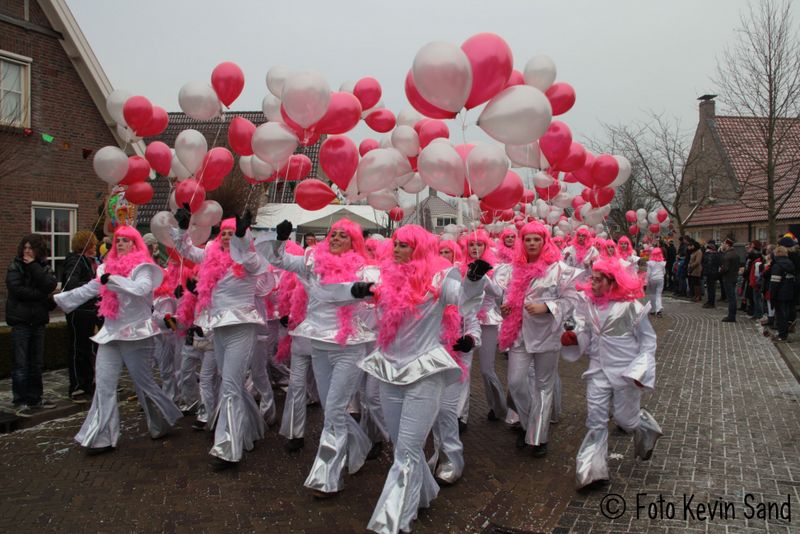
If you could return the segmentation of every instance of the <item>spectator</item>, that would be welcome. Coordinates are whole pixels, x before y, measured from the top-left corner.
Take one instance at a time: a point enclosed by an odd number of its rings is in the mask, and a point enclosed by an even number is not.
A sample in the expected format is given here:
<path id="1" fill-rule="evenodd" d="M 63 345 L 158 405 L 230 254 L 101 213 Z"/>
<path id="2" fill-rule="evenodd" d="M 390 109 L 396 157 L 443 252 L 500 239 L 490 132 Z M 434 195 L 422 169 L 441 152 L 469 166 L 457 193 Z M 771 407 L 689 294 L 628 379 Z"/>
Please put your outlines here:
<path id="1" fill-rule="evenodd" d="M 666 255 L 665 257 L 666 261 L 666 272 L 667 288 L 675 291 L 676 285 L 676 281 L 673 269 L 677 258 L 677 250 L 672 240 L 669 240 L 668 244 L 665 249 L 662 246 L 662 251 L 665 251 Z"/>
<path id="2" fill-rule="evenodd" d="M 790 308 L 794 307 L 796 287 L 795 269 L 793 263 L 788 257 L 788 251 L 786 247 L 778 245 L 775 250 L 775 259 L 771 268 L 770 287 L 770 293 L 772 300 L 772 304 L 775 309 L 775 323 L 777 330 L 776 341 L 787 341 L 790 318 Z"/>
<path id="3" fill-rule="evenodd" d="M 650 252 L 650 256 L 647 262 L 646 281 L 646 294 L 651 304 L 651 309 L 650 313 L 661 317 L 663 309 L 662 302 L 662 293 L 664 284 L 665 268 L 665 262 L 661 248 L 657 247 Z"/>
<path id="4" fill-rule="evenodd" d="M 702 263 L 703 255 L 700 245 L 695 241 L 691 240 L 688 247 L 689 261 L 687 271 L 687 276 L 689 281 L 690 295 L 693 302 L 698 302 L 702 301 L 701 290 Z"/>
<path id="5" fill-rule="evenodd" d="M 689 296 L 687 285 L 687 272 L 689 257 L 688 247 L 689 243 L 689 238 L 685 236 L 681 236 L 679 240 L 679 244 L 677 252 L 675 272 L 676 274 L 676 283 L 675 296 Z"/>
<path id="6" fill-rule="evenodd" d="M 92 398 L 94 390 L 94 365 L 97 346 L 90 338 L 101 324 L 97 314 L 97 299 L 91 299 L 66 315 L 68 336 L 69 396 L 75 403 L 86 403 Z M 81 230 L 72 237 L 71 250 L 65 260 L 62 276 L 62 291 L 68 291 L 84 285 L 96 277 L 97 262 L 95 258 L 96 254 L 97 238 L 90 230 Z"/>
<path id="7" fill-rule="evenodd" d="M 745 296 L 748 301 L 748 312 L 753 319 L 760 320 L 763 314 L 763 297 L 762 299 L 763 272 L 764 264 L 761 245 L 760 241 L 756 240 L 750 244 L 745 271 Z"/>
<path id="8" fill-rule="evenodd" d="M 720 279 L 725 291 L 728 302 L 728 313 L 726 317 L 721 320 L 724 322 L 736 322 L 736 311 L 737 307 L 736 290 L 736 284 L 739 272 L 739 268 L 740 264 L 738 255 L 733 247 L 734 242 L 730 239 L 726 239 L 722 247 L 723 256 L 721 261 L 720 270 Z"/>
<path id="9" fill-rule="evenodd" d="M 705 279 L 707 291 L 707 302 L 702 306 L 705 308 L 715 308 L 716 298 L 716 286 L 719 275 L 719 270 L 721 262 L 720 255 L 717 250 L 715 241 L 710 241 L 706 247 L 706 251 L 703 257 L 702 266 L 702 272 Z"/>
<path id="10" fill-rule="evenodd" d="M 780 239 L 778 244 L 787 248 L 788 253 L 788 257 L 793 263 L 795 271 L 795 297 L 794 304 L 789 309 L 789 322 L 788 333 L 794 333 L 795 329 L 797 308 L 800 303 L 800 247 L 793 234 L 787 233 Z"/>
<path id="11" fill-rule="evenodd" d="M 143 234 L 142 238 L 149 251 L 154 262 L 163 268 L 166 267 L 166 261 L 161 255 L 160 245 L 156 237 L 152 233 L 148 233 L 144 235 Z"/>
<path id="12" fill-rule="evenodd" d="M 44 334 L 45 326 L 49 321 L 49 312 L 52 308 L 50 294 L 56 289 L 57 281 L 46 259 L 47 253 L 44 241 L 39 234 L 29 234 L 20 241 L 16 257 L 12 261 L 7 270 L 6 283 L 8 295 L 6 303 L 6 320 L 11 329 L 12 357 L 12 382 L 13 402 L 19 417 L 31 417 L 36 409 L 48 409 L 56 406 L 43 398 L 42 372 L 44 355 Z"/>
<path id="13" fill-rule="evenodd" d="M 316 236 L 312 233 L 307 233 L 304 235 L 303 242 L 303 249 L 315 246 L 317 242 Z"/>

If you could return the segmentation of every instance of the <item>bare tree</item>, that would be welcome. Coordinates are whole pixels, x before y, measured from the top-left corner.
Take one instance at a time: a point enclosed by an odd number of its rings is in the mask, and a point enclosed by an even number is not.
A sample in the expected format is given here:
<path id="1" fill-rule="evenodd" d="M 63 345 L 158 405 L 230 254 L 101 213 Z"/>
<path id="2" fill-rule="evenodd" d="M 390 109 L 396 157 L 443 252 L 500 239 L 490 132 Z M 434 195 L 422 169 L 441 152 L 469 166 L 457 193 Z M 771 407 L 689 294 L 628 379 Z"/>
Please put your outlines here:
<path id="1" fill-rule="evenodd" d="M 767 215 L 770 242 L 776 242 L 777 234 L 776 219 L 800 185 L 800 71 L 800 37 L 792 15 L 791 0 L 762 0 L 757 4 L 751 4 L 747 13 L 742 15 L 737 41 L 725 50 L 718 62 L 714 81 L 720 89 L 722 101 L 733 114 L 762 119 L 752 121 L 751 130 L 734 149 L 749 163 L 749 169 L 739 177 L 745 190 L 750 192 L 739 199 L 745 206 L 766 211 Z"/>

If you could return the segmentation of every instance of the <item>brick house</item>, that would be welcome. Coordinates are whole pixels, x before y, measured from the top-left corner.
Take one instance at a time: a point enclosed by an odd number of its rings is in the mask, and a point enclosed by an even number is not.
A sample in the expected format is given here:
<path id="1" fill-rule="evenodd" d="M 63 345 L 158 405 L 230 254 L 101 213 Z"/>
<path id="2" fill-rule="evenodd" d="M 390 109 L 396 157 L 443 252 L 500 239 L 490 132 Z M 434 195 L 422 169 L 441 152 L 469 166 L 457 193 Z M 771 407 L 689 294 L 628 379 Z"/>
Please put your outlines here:
<path id="1" fill-rule="evenodd" d="M 73 235 L 78 229 L 93 228 L 98 218 L 98 210 L 107 192 L 107 185 L 95 175 L 89 153 L 107 145 L 124 146 L 116 137 L 113 120 L 106 110 L 105 100 L 112 87 L 64 0 L 0 0 L 0 71 L 2 78 L 0 89 L 0 191 L 3 201 L 0 205 L 0 260 L 5 268 L 15 255 L 19 240 L 25 233 L 38 232 L 50 240 L 51 265 L 58 272 Z M 5 300 L 6 290 L 4 283 L 0 288 L 0 299 Z M 0 321 L 5 317 L 1 306 Z"/>
<path id="2" fill-rule="evenodd" d="M 713 95 L 701 97 L 699 108 L 699 121 L 692 144 L 683 178 L 689 189 L 688 199 L 680 208 L 685 233 L 701 242 L 713 239 L 718 241 L 729 237 L 739 244 L 756 239 L 768 242 L 768 226 L 765 189 L 766 177 L 763 163 L 766 159 L 766 148 L 760 148 L 763 143 L 762 129 L 766 119 L 756 117 L 716 116 Z M 778 236 L 790 230 L 800 235 L 800 189 L 791 195 L 791 189 L 800 174 L 800 119 L 780 119 L 777 128 L 784 137 L 781 156 L 778 160 L 778 171 L 794 177 L 781 180 L 775 187 L 776 197 L 785 196 L 787 200 L 777 219 Z"/>

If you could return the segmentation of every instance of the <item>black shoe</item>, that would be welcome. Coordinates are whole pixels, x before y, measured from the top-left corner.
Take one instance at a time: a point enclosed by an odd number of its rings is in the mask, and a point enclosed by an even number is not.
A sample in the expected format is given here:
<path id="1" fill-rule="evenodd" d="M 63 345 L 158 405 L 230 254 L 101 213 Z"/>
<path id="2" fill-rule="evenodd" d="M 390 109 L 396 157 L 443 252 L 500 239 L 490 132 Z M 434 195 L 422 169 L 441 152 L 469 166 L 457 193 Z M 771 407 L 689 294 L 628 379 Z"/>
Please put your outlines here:
<path id="1" fill-rule="evenodd" d="M 191 428 L 194 430 L 198 431 L 202 431 L 206 428 L 207 424 L 206 422 L 196 420 L 192 423 Z"/>
<path id="2" fill-rule="evenodd" d="M 702 308 L 708 309 L 712 309 L 715 308 L 715 305 L 707 303 L 703 304 Z"/>
<path id="3" fill-rule="evenodd" d="M 459 433 L 459 434 L 464 433 L 466 433 L 468 429 L 468 424 L 459 419 L 458 421 Z"/>
<path id="4" fill-rule="evenodd" d="M 737 319 L 733 318 L 726 317 L 722 319 L 721 322 L 731 323 L 735 323 Z"/>
<path id="5" fill-rule="evenodd" d="M 516 447 L 520 449 L 523 449 L 527 447 L 527 445 L 525 441 L 525 437 L 526 433 L 521 427 L 518 431 L 518 434 L 516 440 Z"/>
<path id="6" fill-rule="evenodd" d="M 532 455 L 537 458 L 544 457 L 547 453 L 547 443 L 540 443 L 542 444 L 532 446 Z"/>
<path id="7" fill-rule="evenodd" d="M 498 421 L 499 419 L 493 410 L 490 410 L 487 415 L 487 419 L 490 421 Z"/>
<path id="8" fill-rule="evenodd" d="M 383 450 L 383 441 L 374 443 L 366 457 L 367 460 L 373 460 L 378 458 Z"/>
<path id="9" fill-rule="evenodd" d="M 86 449 L 87 456 L 94 456 L 114 451 L 116 447 L 110 446 L 103 447 L 91 447 Z"/>
<path id="10" fill-rule="evenodd" d="M 662 311 L 658 311 L 656 314 L 656 315 L 658 318 L 662 318 L 663 317 L 663 313 Z"/>
<path id="11" fill-rule="evenodd" d="M 209 463 L 210 467 L 215 471 L 221 471 L 237 467 L 239 462 L 234 462 L 228 461 L 218 457 L 212 457 Z"/>
<path id="12" fill-rule="evenodd" d="M 284 450 L 288 452 L 296 452 L 304 447 L 304 437 L 298 438 L 292 438 L 287 441 L 284 446 Z"/>
<path id="13" fill-rule="evenodd" d="M 596 480 L 576 490 L 580 493 L 589 493 L 594 491 L 606 489 L 610 485 L 610 480 L 606 479 L 599 479 L 601 480 Z"/>

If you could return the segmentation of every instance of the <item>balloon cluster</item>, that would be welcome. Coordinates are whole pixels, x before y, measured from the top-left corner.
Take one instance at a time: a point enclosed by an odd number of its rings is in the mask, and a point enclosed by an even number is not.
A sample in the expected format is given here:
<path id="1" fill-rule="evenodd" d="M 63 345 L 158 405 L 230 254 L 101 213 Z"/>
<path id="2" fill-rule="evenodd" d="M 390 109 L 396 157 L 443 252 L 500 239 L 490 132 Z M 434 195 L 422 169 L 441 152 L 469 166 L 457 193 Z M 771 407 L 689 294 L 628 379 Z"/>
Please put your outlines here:
<path id="1" fill-rule="evenodd" d="M 628 233 L 632 235 L 637 235 L 647 230 L 655 237 L 659 235 L 669 228 L 670 222 L 668 212 L 663 208 L 653 211 L 648 214 L 644 207 L 637 210 L 630 210 L 625 213 L 626 219 L 631 224 L 628 229 Z"/>

